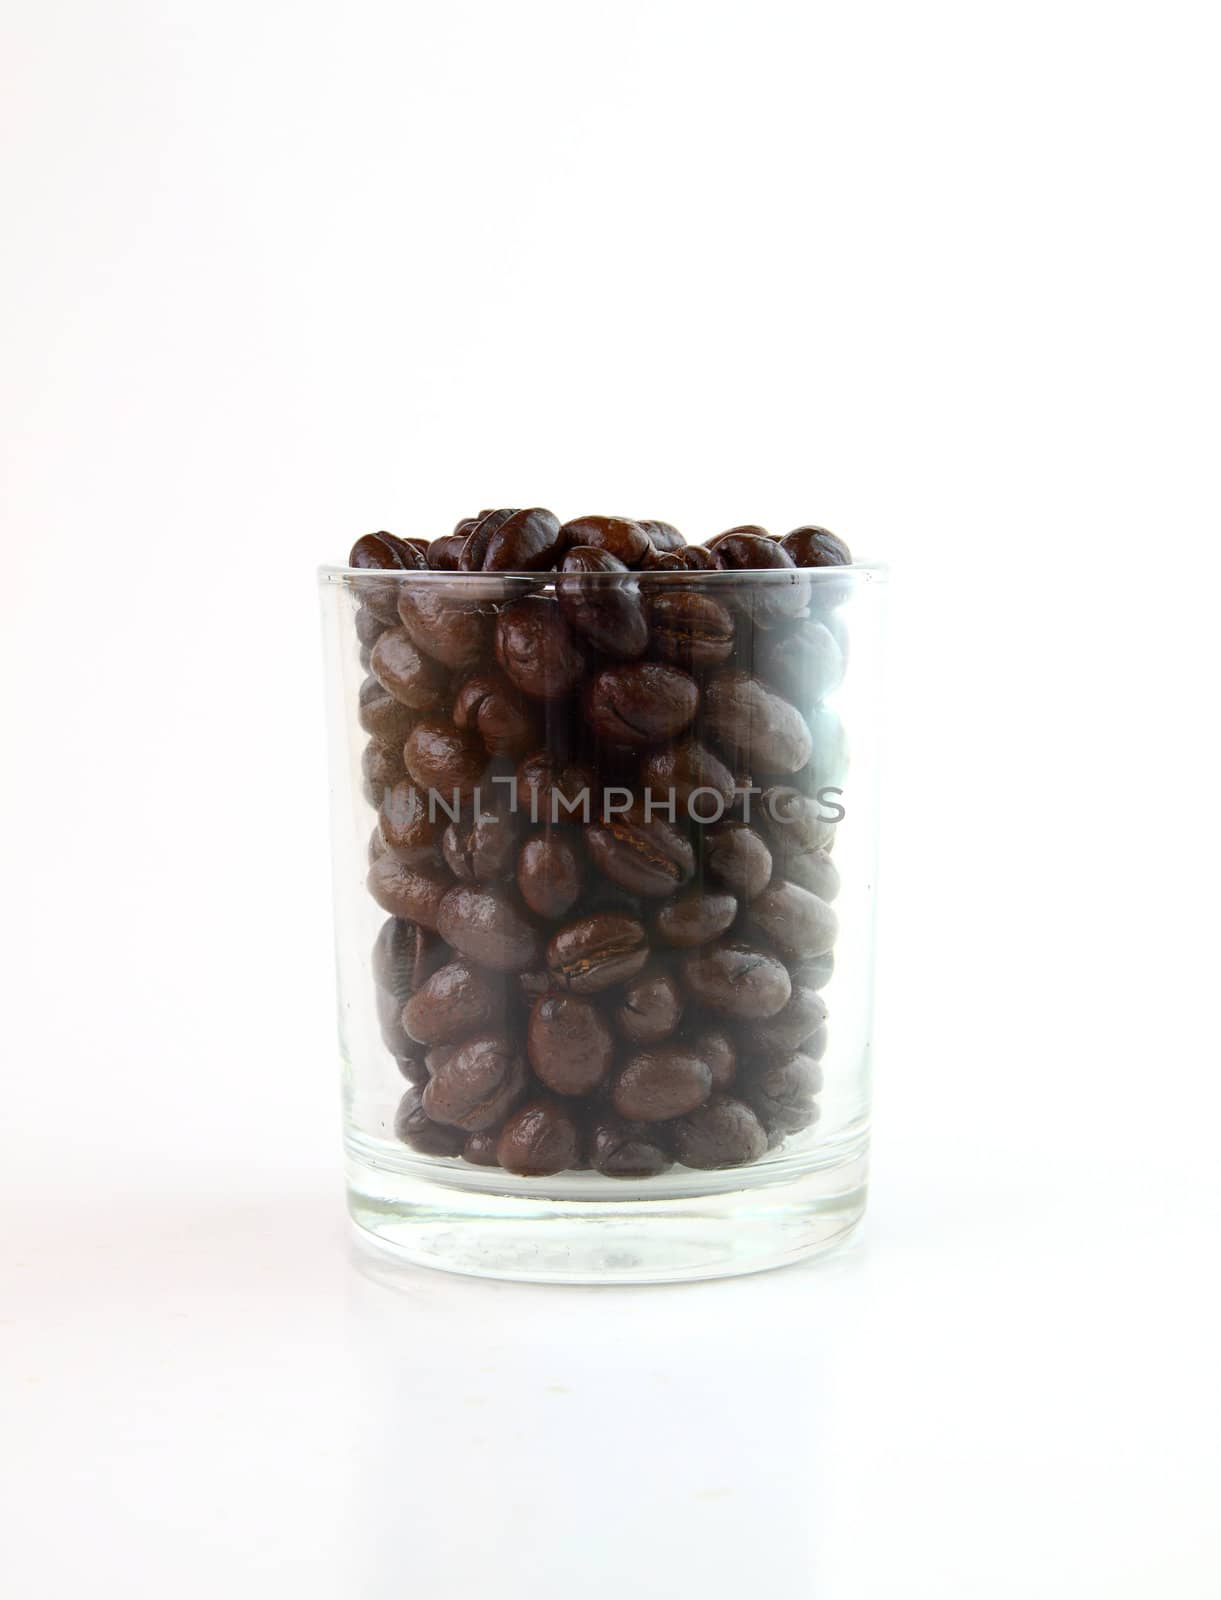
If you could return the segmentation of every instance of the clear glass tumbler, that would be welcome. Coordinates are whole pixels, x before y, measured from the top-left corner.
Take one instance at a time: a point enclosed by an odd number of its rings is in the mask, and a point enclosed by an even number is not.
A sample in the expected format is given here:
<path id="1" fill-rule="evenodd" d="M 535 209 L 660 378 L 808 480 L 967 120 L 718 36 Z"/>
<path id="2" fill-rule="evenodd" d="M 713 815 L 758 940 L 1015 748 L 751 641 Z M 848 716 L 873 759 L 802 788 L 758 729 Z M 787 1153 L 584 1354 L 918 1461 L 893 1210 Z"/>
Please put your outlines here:
<path id="1" fill-rule="evenodd" d="M 807 570 L 499 574 L 321 570 L 329 715 L 340 1046 L 350 1212 L 368 1242 L 410 1261 L 477 1275 L 568 1283 L 676 1281 L 760 1270 L 828 1250 L 852 1233 L 866 1202 L 883 568 L 863 565 Z"/>

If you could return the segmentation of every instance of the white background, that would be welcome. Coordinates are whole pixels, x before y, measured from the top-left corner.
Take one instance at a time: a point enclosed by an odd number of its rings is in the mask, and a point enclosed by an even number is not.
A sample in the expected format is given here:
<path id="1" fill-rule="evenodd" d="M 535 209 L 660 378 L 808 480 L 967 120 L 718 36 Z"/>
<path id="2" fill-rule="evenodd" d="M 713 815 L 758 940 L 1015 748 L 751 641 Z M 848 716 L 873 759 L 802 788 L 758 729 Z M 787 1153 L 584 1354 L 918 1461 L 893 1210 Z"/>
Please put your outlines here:
<path id="1" fill-rule="evenodd" d="M 12 1595 L 321 1596 L 815 1593 L 822 1599 L 1217 1595 L 1221 1590 L 1216 842 L 1218 253 L 1215 17 L 1204 4 L 391 3 L 7 2 L 0 70 L 3 364 L 3 1089 L 0 1095 L 0 1576 Z M 538 1290 L 417 1275 L 392 1292 L 349 1260 L 339 1181 L 320 665 L 313 570 L 371 527 L 433 535 L 484 504 L 666 516 L 697 538 L 739 521 L 826 523 L 895 570 L 873 1205 L 861 1244 L 837 1261 L 730 1283 L 636 1291 Z"/>

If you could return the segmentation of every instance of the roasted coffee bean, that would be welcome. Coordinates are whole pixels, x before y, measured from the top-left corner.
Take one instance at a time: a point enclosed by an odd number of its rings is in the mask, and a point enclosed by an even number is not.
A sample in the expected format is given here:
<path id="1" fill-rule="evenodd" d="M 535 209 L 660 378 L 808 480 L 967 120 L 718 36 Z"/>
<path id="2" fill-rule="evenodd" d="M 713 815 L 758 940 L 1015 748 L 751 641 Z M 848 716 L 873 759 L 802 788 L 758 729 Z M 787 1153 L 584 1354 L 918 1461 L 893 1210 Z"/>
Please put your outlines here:
<path id="1" fill-rule="evenodd" d="M 471 572 L 482 570 L 493 535 L 506 523 L 518 513 L 516 507 L 485 511 L 469 531 L 459 561 L 460 571 Z"/>
<path id="2" fill-rule="evenodd" d="M 442 868 L 407 863 L 388 853 L 370 866 L 366 882 L 369 892 L 374 900 L 391 914 L 420 924 L 428 929 L 436 929 L 442 900 L 452 888 L 452 877 Z"/>
<path id="3" fill-rule="evenodd" d="M 420 1090 L 412 1086 L 403 1096 L 397 1108 L 394 1129 L 397 1138 L 420 1153 L 436 1157 L 457 1156 L 463 1148 L 464 1135 L 453 1127 L 444 1127 L 432 1121 L 423 1109 Z"/>
<path id="4" fill-rule="evenodd" d="M 450 889 L 440 906 L 436 925 L 443 938 L 456 950 L 474 962 L 503 971 L 518 971 L 530 967 L 540 955 L 540 940 L 536 930 L 513 893 L 506 888 L 459 885 Z"/>
<path id="5" fill-rule="evenodd" d="M 385 853 L 387 848 L 379 828 L 375 827 L 370 834 L 367 850 L 367 865 L 370 866 Z"/>
<path id="6" fill-rule="evenodd" d="M 468 594 L 461 579 L 445 580 L 431 579 L 413 584 L 403 584 L 398 595 L 397 612 L 405 632 L 419 649 L 453 670 L 464 670 L 475 665 L 484 654 L 491 626 L 491 616 L 484 611 L 478 598 Z"/>
<path id="7" fill-rule="evenodd" d="M 437 968 L 405 1003 L 402 1024 L 413 1039 L 426 1046 L 456 1042 L 472 1034 L 498 1031 L 503 1027 L 508 1001 L 508 980 L 502 975 L 459 958 Z"/>
<path id="8" fill-rule="evenodd" d="M 496 1150 L 498 1138 L 498 1134 L 494 1132 L 477 1132 L 469 1135 L 462 1148 L 462 1157 L 467 1163 L 490 1167 L 499 1166 Z"/>
<path id="9" fill-rule="evenodd" d="M 657 1044 L 672 1035 L 678 1027 L 683 1013 L 683 999 L 680 987 L 673 975 L 661 968 L 648 968 L 624 985 L 614 1017 L 619 1032 L 632 1043 L 641 1046 Z"/>
<path id="10" fill-rule="evenodd" d="M 630 580 L 608 582 L 604 574 L 627 571 L 623 563 L 606 551 L 578 546 L 565 554 L 560 576 L 556 580 L 556 594 L 560 607 L 573 630 L 604 653 L 625 659 L 636 658 L 643 654 L 648 644 L 649 630 L 638 584 Z"/>
<path id="11" fill-rule="evenodd" d="M 589 915 L 606 912 L 643 922 L 648 913 L 649 906 L 643 897 L 632 894 L 607 880 L 595 876 L 582 896 L 580 908 L 583 913 Z"/>
<path id="12" fill-rule="evenodd" d="M 836 786 L 842 789 L 847 773 L 849 759 L 846 732 L 838 712 L 830 706 L 820 705 L 810 709 L 806 714 L 813 745 L 806 771 L 811 781 L 808 787 L 816 792 L 819 787 Z"/>
<path id="13" fill-rule="evenodd" d="M 552 700 L 568 694 L 580 680 L 586 665 L 585 653 L 555 600 L 541 597 L 527 597 L 507 605 L 497 618 L 495 636 L 496 654 L 501 666 L 517 688 L 533 699 Z"/>
<path id="14" fill-rule="evenodd" d="M 694 888 L 665 901 L 654 916 L 653 924 L 657 937 L 668 945 L 683 948 L 691 948 L 709 943 L 727 932 L 736 918 L 739 903 L 734 895 L 724 891 Z"/>
<path id="15" fill-rule="evenodd" d="M 479 741 L 457 730 L 447 721 L 437 718 L 424 718 L 412 729 L 404 748 L 404 759 L 408 773 L 419 789 L 436 792 L 451 808 L 455 798 L 464 803 L 472 797 L 487 767 L 487 755 Z"/>
<path id="16" fill-rule="evenodd" d="M 626 567 L 637 566 L 654 546 L 646 529 L 638 523 L 619 517 L 589 516 L 575 519 L 565 524 L 561 530 L 566 550 L 570 552 L 577 547 L 593 548 L 606 553 Z"/>
<path id="17" fill-rule="evenodd" d="M 794 530 L 783 537 L 780 544 L 798 567 L 831 567 L 851 564 L 852 558 L 849 550 L 842 540 L 828 530 L 814 526 L 804 526 Z"/>
<path id="18" fill-rule="evenodd" d="M 542 508 L 532 508 L 517 511 L 492 531 L 487 541 L 482 564 L 482 571 L 529 572 L 549 570 L 557 564 L 564 544 L 558 519 L 549 511 Z"/>
<path id="19" fill-rule="evenodd" d="M 671 820 L 693 819 L 698 822 L 711 821 L 724 814 L 733 801 L 735 784 L 733 775 L 721 760 L 697 740 L 690 737 L 677 744 L 648 753 L 641 762 L 640 781 L 653 798 L 654 814 L 659 810 Z M 672 804 L 673 813 L 661 808 Z"/>
<path id="20" fill-rule="evenodd" d="M 581 886 L 581 868 L 576 853 L 567 839 L 560 835 L 548 832 L 530 838 L 521 847 L 516 866 L 516 881 L 523 900 L 536 915 L 552 920 L 565 915 L 577 901 Z"/>
<path id="21" fill-rule="evenodd" d="M 589 1137 L 591 1165 L 599 1172 L 608 1177 L 640 1179 L 659 1175 L 672 1165 L 672 1158 L 664 1143 L 665 1124 L 630 1122 L 610 1112 L 596 1115 L 590 1126 Z"/>
<path id="22" fill-rule="evenodd" d="M 815 1119 L 814 1097 L 822 1086 L 822 1073 L 819 1064 L 803 1054 L 794 1054 L 785 1059 L 739 1070 L 735 1085 L 735 1093 L 753 1109 L 767 1132 L 782 1135 L 799 1131 Z"/>
<path id="23" fill-rule="evenodd" d="M 371 648 L 376 644 L 377 640 L 390 624 L 384 621 L 362 603 L 356 607 L 354 621 L 355 631 L 360 645 Z"/>
<path id="24" fill-rule="evenodd" d="M 718 673 L 705 688 L 704 717 L 709 730 L 734 762 L 740 761 L 763 772 L 787 774 L 802 768 L 812 752 L 812 740 L 807 725 L 793 705 L 752 674 L 733 670 Z"/>
<path id="25" fill-rule="evenodd" d="M 676 527 L 664 521 L 652 520 L 639 521 L 639 525 L 644 531 L 656 551 L 676 551 L 685 548 L 686 540 Z"/>
<path id="26" fill-rule="evenodd" d="M 757 1161 L 765 1154 L 768 1144 L 766 1133 L 752 1109 L 741 1100 L 725 1094 L 712 1096 L 708 1103 L 671 1124 L 670 1133 L 676 1158 L 686 1166 L 703 1170 L 726 1168 Z"/>
<path id="27" fill-rule="evenodd" d="M 638 920 L 611 912 L 598 912 L 567 924 L 551 940 L 547 948 L 547 964 L 558 985 L 578 994 L 592 993 L 629 980 L 642 969 L 649 957 L 646 930 Z"/>
<path id="28" fill-rule="evenodd" d="M 728 660 L 734 648 L 735 626 L 732 614 L 728 607 L 710 596 L 688 588 L 676 588 L 651 595 L 648 605 L 648 618 L 652 647 L 660 655 L 681 667 L 693 670 L 718 666 Z"/>
<path id="29" fill-rule="evenodd" d="M 833 951 L 829 950 L 820 955 L 812 957 L 804 957 L 791 964 L 790 971 L 794 988 L 803 987 L 819 991 L 826 987 L 834 973 L 835 960 Z"/>
<path id="30" fill-rule="evenodd" d="M 401 781 L 404 776 L 403 752 L 399 746 L 383 744 L 380 740 L 370 740 L 362 754 L 362 772 L 365 780 L 364 791 L 366 797 L 374 807 L 380 805 L 386 789 Z"/>
<path id="31" fill-rule="evenodd" d="M 740 941 L 729 941 L 709 947 L 703 947 L 686 956 L 681 963 L 681 975 L 688 991 L 711 1012 L 724 1018 L 747 1021 L 773 1016 L 787 1004 L 791 994 L 791 983 L 788 972 L 780 960 L 755 947 Z"/>
<path id="32" fill-rule="evenodd" d="M 701 1027 L 684 1035 L 687 1046 L 709 1066 L 713 1091 L 723 1091 L 731 1084 L 735 1076 L 738 1058 L 736 1046 L 728 1033 L 723 1029 L 712 1027 Z"/>
<path id="33" fill-rule="evenodd" d="M 379 812 L 379 829 L 386 848 L 399 859 L 414 865 L 435 863 L 445 824 L 445 814 L 435 806 L 430 816 L 429 796 L 415 787 L 410 781 L 405 780 L 384 792 Z"/>
<path id="34" fill-rule="evenodd" d="M 517 815 L 502 803 L 492 810 L 480 810 L 477 815 L 450 823 L 443 834 L 441 848 L 445 861 L 457 878 L 464 882 L 486 882 L 508 875 L 514 870 L 520 830 Z"/>
<path id="35" fill-rule="evenodd" d="M 772 857 L 767 845 L 756 831 L 742 822 L 728 820 L 708 829 L 703 836 L 704 852 L 703 864 L 707 875 L 743 900 L 749 901 L 766 888 L 772 873 Z"/>
<path id="36" fill-rule="evenodd" d="M 579 763 L 562 761 L 551 751 L 539 750 L 524 759 L 517 768 L 515 795 L 517 808 L 534 824 L 569 820 L 590 822 L 597 814 L 600 791 L 591 768 Z"/>
<path id="37" fill-rule="evenodd" d="M 375 1007 L 380 1035 L 385 1046 L 395 1057 L 406 1057 L 414 1053 L 416 1046 L 404 1029 L 401 1018 L 402 1004 L 389 990 L 378 988 L 375 992 Z"/>
<path id="38" fill-rule="evenodd" d="M 359 693 L 358 719 L 362 728 L 381 743 L 401 749 L 418 715 L 386 691 L 377 679 L 370 674 L 363 682 Z"/>
<path id="39" fill-rule="evenodd" d="M 592 1001 L 578 994 L 546 994 L 535 1003 L 528 1024 L 528 1058 L 535 1074 L 546 1087 L 564 1095 L 581 1096 L 589 1094 L 604 1081 L 613 1062 L 614 1039 L 607 1021 Z"/>
<path id="40" fill-rule="evenodd" d="M 806 1041 L 824 1025 L 828 1007 L 814 988 L 799 986 L 795 981 L 792 995 L 787 1005 L 772 1017 L 753 1024 L 743 1032 L 742 1047 L 758 1058 L 782 1057 L 804 1047 Z"/>
<path id="41" fill-rule="evenodd" d="M 371 964 L 375 983 L 395 997 L 400 1009 L 434 972 L 445 958 L 445 947 L 435 934 L 408 921 L 392 917 L 383 924 L 372 949 Z"/>
<path id="42" fill-rule="evenodd" d="M 426 563 L 431 570 L 459 571 L 461 554 L 471 529 L 461 523 L 453 534 L 440 537 L 431 541 L 426 556 Z"/>
<path id="43" fill-rule="evenodd" d="M 817 955 L 831 948 L 837 934 L 837 917 L 832 907 L 812 893 L 786 880 L 774 880 L 772 884 L 749 904 L 748 917 L 749 926 L 785 956 L 792 958 Z"/>
<path id="44" fill-rule="evenodd" d="M 686 569 L 699 571 L 714 570 L 716 566 L 715 558 L 710 551 L 700 546 L 688 545 L 676 554 L 680 554 Z"/>
<path id="45" fill-rule="evenodd" d="M 790 785 L 768 785 L 755 800 L 752 816 L 756 826 L 764 836 L 772 852 L 774 864 L 778 866 L 794 853 L 829 848 L 833 845 L 835 829 L 817 798 L 804 795 Z"/>
<path id="46" fill-rule="evenodd" d="M 395 1063 L 402 1077 L 410 1084 L 421 1089 L 428 1081 L 428 1076 L 427 1068 L 422 1055 L 418 1056 L 411 1056 L 395 1055 Z"/>
<path id="47" fill-rule="evenodd" d="M 840 887 L 840 874 L 827 850 L 793 850 L 782 853 L 783 875 L 790 881 L 818 896 L 822 901 L 831 902 L 837 897 Z"/>
<path id="48" fill-rule="evenodd" d="M 767 530 L 759 525 L 745 524 L 733 527 L 705 541 L 705 547 L 715 553 L 724 542 L 745 539 L 758 540 L 771 543 L 771 537 Z"/>
<path id="49" fill-rule="evenodd" d="M 351 550 L 348 563 L 350 567 L 366 570 L 420 570 L 426 565 L 422 555 L 415 545 L 382 531 L 363 536 L 356 541 Z"/>
<path id="50" fill-rule="evenodd" d="M 801 1049 L 802 1054 L 817 1062 L 821 1061 L 826 1052 L 828 1041 L 828 1027 L 824 1024 L 808 1037 L 803 1043 Z"/>
<path id="51" fill-rule="evenodd" d="M 497 1143 L 497 1155 L 500 1165 L 508 1171 L 523 1176 L 545 1176 L 563 1171 L 578 1164 L 581 1152 L 580 1132 L 572 1114 L 560 1101 L 541 1097 L 526 1103 L 511 1115 L 502 1130 Z"/>
<path id="52" fill-rule="evenodd" d="M 484 1032 L 456 1044 L 434 1070 L 421 1098 L 424 1110 L 435 1121 L 474 1132 L 488 1130 L 498 1125 L 527 1092 L 528 1076 L 525 1061 L 513 1045 L 499 1034 Z"/>
<path id="53" fill-rule="evenodd" d="M 679 1043 L 667 1043 L 642 1051 L 632 1057 L 616 1072 L 611 1093 L 613 1107 L 627 1120 L 649 1122 L 666 1120 L 692 1111 L 707 1099 L 712 1089 L 711 1072 L 707 1063 L 690 1048 Z"/>
<path id="54" fill-rule="evenodd" d="M 463 732 L 477 733 L 490 755 L 519 758 L 537 742 L 538 720 L 536 710 L 500 672 L 485 670 L 463 680 L 455 700 L 452 715 L 453 724 Z"/>
<path id="55" fill-rule="evenodd" d="M 662 572 L 685 572 L 687 567 L 684 553 L 679 551 L 661 552 L 653 550 L 640 562 L 640 570 L 647 573 Z"/>
<path id="56" fill-rule="evenodd" d="M 527 1007 L 532 1007 L 535 1001 L 552 990 L 554 981 L 551 973 L 545 968 L 526 970 L 516 975 L 516 982 L 519 995 Z"/>
<path id="57" fill-rule="evenodd" d="M 691 844 L 678 828 L 658 816 L 646 822 L 641 811 L 634 810 L 627 815 L 589 826 L 584 835 L 587 853 L 596 867 L 614 883 L 634 894 L 652 897 L 668 896 L 689 880 L 694 872 L 694 854 Z"/>
<path id="58" fill-rule="evenodd" d="M 585 688 L 585 711 L 597 733 L 613 743 L 636 747 L 674 738 L 693 721 L 700 694 L 692 676 L 668 664 L 644 661 L 605 667 L 593 675 Z"/>
<path id="59" fill-rule="evenodd" d="M 723 534 L 709 546 L 718 570 L 756 571 L 774 569 L 793 569 L 795 564 L 789 552 L 765 533 L 744 530 Z"/>
<path id="60" fill-rule="evenodd" d="M 842 650 L 830 630 L 821 622 L 804 618 L 793 629 L 765 634 L 758 643 L 757 670 L 792 703 L 803 711 L 812 707 L 834 691 L 842 681 L 844 666 Z"/>

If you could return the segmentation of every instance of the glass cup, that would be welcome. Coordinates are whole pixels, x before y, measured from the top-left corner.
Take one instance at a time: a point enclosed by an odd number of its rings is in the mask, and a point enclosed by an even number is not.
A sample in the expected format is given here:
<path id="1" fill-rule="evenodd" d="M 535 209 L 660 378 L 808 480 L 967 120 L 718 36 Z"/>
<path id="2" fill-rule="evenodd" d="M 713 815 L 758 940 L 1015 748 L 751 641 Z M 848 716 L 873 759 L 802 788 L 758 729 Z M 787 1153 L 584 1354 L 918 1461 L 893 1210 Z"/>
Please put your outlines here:
<path id="1" fill-rule="evenodd" d="M 367 1242 L 402 1259 L 475 1275 L 576 1284 L 677 1281 L 760 1270 L 826 1251 L 851 1235 L 866 1205 L 883 568 L 861 565 L 815 569 L 505 574 L 321 570 L 328 698 L 340 1048 L 350 1213 Z"/>

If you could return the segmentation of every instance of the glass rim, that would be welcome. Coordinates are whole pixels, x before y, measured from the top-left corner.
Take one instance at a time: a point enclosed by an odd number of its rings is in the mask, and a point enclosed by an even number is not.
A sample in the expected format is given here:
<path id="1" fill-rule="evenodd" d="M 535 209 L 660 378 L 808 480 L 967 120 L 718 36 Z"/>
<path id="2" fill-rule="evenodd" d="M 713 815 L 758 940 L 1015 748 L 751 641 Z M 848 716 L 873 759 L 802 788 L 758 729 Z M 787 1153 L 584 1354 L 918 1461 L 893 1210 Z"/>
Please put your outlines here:
<path id="1" fill-rule="evenodd" d="M 357 580 L 406 580 L 429 583 L 468 583 L 506 580 L 537 585 L 551 583 L 561 577 L 578 577 L 582 584 L 615 584 L 627 579 L 647 580 L 650 585 L 730 582 L 741 579 L 760 580 L 789 585 L 799 577 L 823 584 L 858 576 L 868 581 L 885 582 L 889 575 L 889 564 L 873 561 L 856 561 L 847 565 L 820 567 L 656 570 L 631 568 L 616 572 L 564 573 L 555 569 L 540 571 L 495 570 L 459 571 L 448 569 L 358 568 L 327 564 L 318 565 L 316 573 L 319 584 L 345 585 Z"/>

